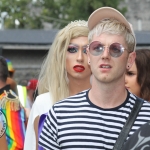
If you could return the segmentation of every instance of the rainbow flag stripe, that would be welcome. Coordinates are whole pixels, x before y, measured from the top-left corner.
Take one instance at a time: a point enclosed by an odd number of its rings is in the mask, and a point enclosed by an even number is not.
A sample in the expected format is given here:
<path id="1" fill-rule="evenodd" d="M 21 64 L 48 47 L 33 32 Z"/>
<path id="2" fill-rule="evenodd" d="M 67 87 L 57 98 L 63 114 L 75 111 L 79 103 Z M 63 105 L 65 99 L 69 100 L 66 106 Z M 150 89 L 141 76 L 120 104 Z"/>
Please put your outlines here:
<path id="1" fill-rule="evenodd" d="M 7 124 L 6 135 L 8 146 L 8 150 L 23 150 L 24 141 L 25 135 L 25 115 L 24 110 L 22 107 L 20 110 L 16 111 L 12 111 L 10 105 L 11 107 L 11 102 L 7 102 L 6 107 L 6 109 L 2 109 L 2 110 L 5 115 L 7 120 Z"/>
<path id="2" fill-rule="evenodd" d="M 8 70 L 13 72 L 14 70 L 13 65 L 12 67 L 12 62 L 8 59 L 6 59 L 7 64 L 8 68 Z"/>

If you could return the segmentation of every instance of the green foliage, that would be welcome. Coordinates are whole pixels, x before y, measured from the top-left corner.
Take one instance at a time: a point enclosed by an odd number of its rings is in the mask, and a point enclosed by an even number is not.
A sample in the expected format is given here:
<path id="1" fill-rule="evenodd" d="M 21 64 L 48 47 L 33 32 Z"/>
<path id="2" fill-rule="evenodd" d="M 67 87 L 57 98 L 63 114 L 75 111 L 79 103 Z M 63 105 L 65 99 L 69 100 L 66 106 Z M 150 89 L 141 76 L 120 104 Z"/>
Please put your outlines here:
<path id="1" fill-rule="evenodd" d="M 4 26 L 4 28 L 31 28 L 29 29 L 36 28 L 42 28 L 42 22 L 41 18 L 39 18 L 36 14 L 36 10 L 34 13 L 35 8 L 33 2 L 32 4 L 31 0 L 1 0 L 0 3 L 0 13 L 1 15 L 5 13 L 2 12 L 7 12 L 7 14 L 4 18 L 3 16 Z M 15 20 L 17 20 L 18 24 L 15 23 Z"/>
<path id="2" fill-rule="evenodd" d="M 4 12 L 7 12 L 7 14 L 3 19 L 4 24 L 4 28 L 23 28 L 36 29 L 43 28 L 42 23 L 45 22 L 52 23 L 53 27 L 56 28 L 61 28 L 67 25 L 70 21 L 79 20 L 87 20 L 89 16 L 94 10 L 103 6 L 110 6 L 119 10 L 124 14 L 127 10 L 126 8 L 122 8 L 121 11 L 118 7 L 119 3 L 124 0 L 37 0 L 33 2 L 32 0 L 0 0 L 0 15 L 4 14 Z M 18 25 L 14 22 L 16 21 L 19 23 Z"/>
<path id="3" fill-rule="evenodd" d="M 50 22 L 52 23 L 54 27 L 58 28 L 62 28 L 63 27 L 69 22 L 75 20 L 81 19 L 87 20 L 89 16 L 95 9 L 105 6 L 109 6 L 117 9 L 124 13 L 126 12 L 126 8 L 121 9 L 118 9 L 118 6 L 121 0 L 43 0 L 42 3 L 43 7 L 41 16 L 42 16 L 45 21 Z"/>

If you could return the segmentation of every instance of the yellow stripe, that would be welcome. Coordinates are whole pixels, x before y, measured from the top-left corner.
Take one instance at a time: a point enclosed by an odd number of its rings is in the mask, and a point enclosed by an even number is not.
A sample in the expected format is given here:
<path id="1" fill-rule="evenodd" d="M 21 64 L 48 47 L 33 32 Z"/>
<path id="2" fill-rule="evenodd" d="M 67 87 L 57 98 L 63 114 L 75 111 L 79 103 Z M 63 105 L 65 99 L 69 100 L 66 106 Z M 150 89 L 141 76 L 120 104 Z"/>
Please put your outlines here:
<path id="1" fill-rule="evenodd" d="M 14 150 L 17 144 L 16 144 L 14 135 L 12 131 L 12 127 L 11 118 L 11 110 L 10 106 L 11 104 L 9 100 L 6 104 L 6 109 L 7 107 L 6 113 L 7 119 L 7 123 L 9 131 L 9 135 L 10 133 L 12 140 L 13 138 L 13 144 L 12 142 L 11 149 L 9 150 Z"/>
<path id="2" fill-rule="evenodd" d="M 24 99 L 24 103 L 26 107 L 27 94 L 27 90 L 25 86 L 21 87 L 23 88 Z"/>
<path id="3" fill-rule="evenodd" d="M 17 85 L 18 93 L 19 98 L 22 105 L 24 108 L 26 106 L 27 92 L 27 91 L 25 86 Z"/>

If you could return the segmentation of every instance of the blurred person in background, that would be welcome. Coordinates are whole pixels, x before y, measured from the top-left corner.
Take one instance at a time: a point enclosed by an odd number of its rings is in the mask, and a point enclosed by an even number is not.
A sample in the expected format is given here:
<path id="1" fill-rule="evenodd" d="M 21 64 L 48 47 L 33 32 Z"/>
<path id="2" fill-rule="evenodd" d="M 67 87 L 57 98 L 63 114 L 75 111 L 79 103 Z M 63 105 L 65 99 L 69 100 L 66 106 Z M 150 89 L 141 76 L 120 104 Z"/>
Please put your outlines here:
<path id="1" fill-rule="evenodd" d="M 6 62 L 4 57 L 0 56 L 0 104 L 1 102 L 1 100 L 3 95 L 3 91 L 10 88 L 9 85 L 6 84 L 6 82 L 8 74 L 8 70 Z M 2 111 L 1 105 L 0 106 L 0 150 L 8 150 L 7 144 L 5 131 L 6 131 L 4 127 L 4 122 L 5 124 L 4 120 L 6 118 L 4 118 L 5 116 L 3 112 Z"/>
<path id="2" fill-rule="evenodd" d="M 10 85 L 7 84 L 6 81 L 9 74 L 8 71 L 8 67 L 6 61 L 4 57 L 0 56 L 0 107 L 1 111 L 6 117 L 6 135 L 8 150 L 23 150 L 24 141 L 25 135 L 25 112 L 20 103 L 20 101 L 14 91 L 11 90 Z"/>
<path id="3" fill-rule="evenodd" d="M 71 96 L 78 93 L 83 90 L 89 89 L 91 87 L 90 82 L 91 71 L 87 57 L 86 50 L 88 43 L 88 39 L 87 37 L 89 32 L 86 21 L 78 20 L 70 23 L 65 27 L 59 31 L 55 38 L 47 56 L 43 63 L 39 77 L 38 82 L 38 91 L 40 95 L 37 97 L 32 107 L 28 123 L 26 135 L 25 140 L 25 145 L 24 150 L 34 150 L 38 147 L 37 143 L 38 139 L 38 129 L 39 117 L 43 114 L 47 113 L 53 104 L 62 99 L 66 97 Z"/>
<path id="4" fill-rule="evenodd" d="M 20 99 L 21 103 L 25 109 L 26 115 L 26 119 L 28 120 L 31 108 L 32 108 L 33 103 L 36 96 L 36 89 L 38 80 L 36 79 L 30 79 L 32 80 L 25 79 L 21 79 L 18 84 L 17 87 L 19 99 Z M 27 125 L 27 122 L 26 123 Z"/>
<path id="5" fill-rule="evenodd" d="M 11 89 L 9 84 L 7 84 L 7 79 L 9 75 L 8 71 L 8 67 L 5 59 L 3 56 L 0 56 L 0 93 L 3 93 L 4 90 L 9 91 Z"/>
<path id="6" fill-rule="evenodd" d="M 140 49 L 136 50 L 136 58 L 134 63 L 130 69 L 128 70 L 127 71 L 125 77 L 125 87 L 131 92 L 137 96 L 144 99 L 148 101 L 150 101 L 150 50 L 148 49 Z"/>
<path id="7" fill-rule="evenodd" d="M 31 109 L 34 102 L 34 98 L 36 93 L 36 91 L 38 80 L 36 79 L 33 79 L 29 80 L 26 87 L 27 89 L 27 95 L 26 108 L 27 108 Z"/>

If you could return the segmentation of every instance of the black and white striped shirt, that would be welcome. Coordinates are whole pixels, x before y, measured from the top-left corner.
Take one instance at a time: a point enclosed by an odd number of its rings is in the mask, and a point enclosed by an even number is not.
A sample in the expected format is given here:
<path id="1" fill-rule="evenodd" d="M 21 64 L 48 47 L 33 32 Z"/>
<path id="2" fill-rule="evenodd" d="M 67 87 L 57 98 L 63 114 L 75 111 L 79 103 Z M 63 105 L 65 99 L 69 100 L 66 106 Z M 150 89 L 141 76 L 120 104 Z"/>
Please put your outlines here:
<path id="1" fill-rule="evenodd" d="M 110 109 L 103 109 L 95 105 L 89 100 L 88 95 L 88 90 L 77 94 L 77 95 L 67 98 L 56 103 L 49 112 L 44 124 L 41 135 L 40 134 L 39 144 L 47 150 L 112 150 L 115 142 L 118 137 L 120 132 L 126 121 L 134 105 L 136 98 L 134 95 L 128 92 L 128 95 L 124 103 L 117 107 Z M 136 131 L 139 127 L 145 123 L 150 120 L 150 103 L 144 101 L 143 105 L 130 132 L 128 137 Z"/>

